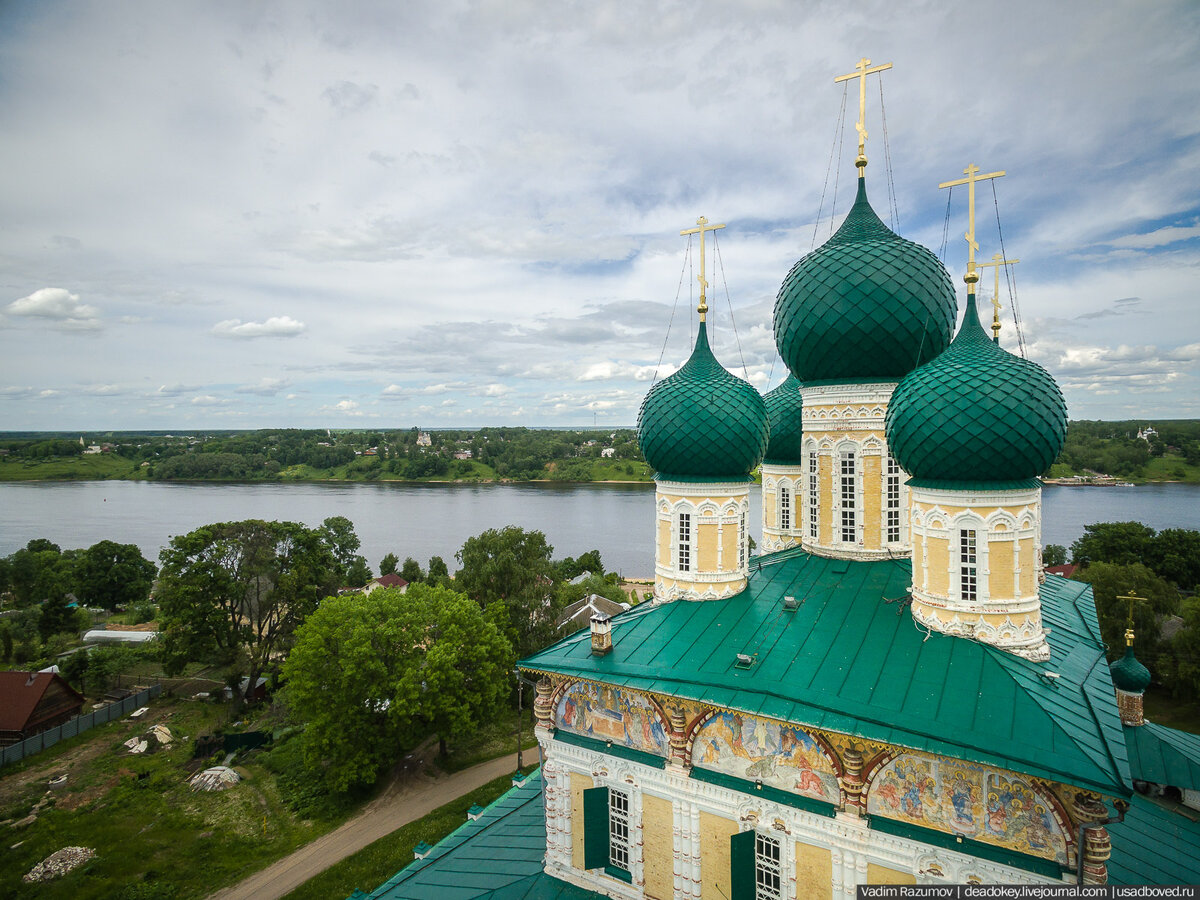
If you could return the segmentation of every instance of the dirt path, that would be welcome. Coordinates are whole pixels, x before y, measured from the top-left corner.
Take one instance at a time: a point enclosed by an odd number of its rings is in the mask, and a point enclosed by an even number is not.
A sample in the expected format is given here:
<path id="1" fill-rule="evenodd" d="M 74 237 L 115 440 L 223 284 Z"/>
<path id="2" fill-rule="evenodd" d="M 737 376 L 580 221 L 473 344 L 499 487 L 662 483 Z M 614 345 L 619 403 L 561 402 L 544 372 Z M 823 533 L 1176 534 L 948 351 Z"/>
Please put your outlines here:
<path id="1" fill-rule="evenodd" d="M 382 837 L 454 799 L 516 769 L 516 754 L 489 761 L 451 775 L 402 785 L 393 784 L 361 813 L 343 825 L 239 883 L 211 895 L 209 900 L 277 900 L 333 865 Z M 396 866 L 398 871 L 409 860 L 399 859 Z"/>

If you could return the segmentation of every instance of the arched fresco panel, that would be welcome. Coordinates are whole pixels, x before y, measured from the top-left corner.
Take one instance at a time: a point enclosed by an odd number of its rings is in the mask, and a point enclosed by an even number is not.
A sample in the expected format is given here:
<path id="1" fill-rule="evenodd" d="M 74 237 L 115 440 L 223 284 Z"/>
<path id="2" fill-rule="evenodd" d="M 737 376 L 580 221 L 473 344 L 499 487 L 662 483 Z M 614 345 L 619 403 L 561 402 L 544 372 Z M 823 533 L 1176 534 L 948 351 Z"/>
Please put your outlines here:
<path id="1" fill-rule="evenodd" d="M 768 720 L 721 711 L 699 728 L 692 743 L 692 766 L 752 781 L 760 780 L 765 785 L 835 803 L 840 799 L 839 785 L 831 763 L 815 740 L 803 730 Z"/>
<path id="2" fill-rule="evenodd" d="M 668 755 L 669 745 L 666 732 L 656 710 L 648 698 L 640 694 L 585 682 L 576 682 L 564 692 L 557 705 L 555 720 L 557 728 L 598 740 L 609 741 L 634 749 L 662 756 Z"/>
<path id="3" fill-rule="evenodd" d="M 952 759 L 903 754 L 884 766 L 872 779 L 867 798 L 867 814 L 904 821 L 998 845 L 1019 852 L 1067 863 L 1067 841 L 1048 803 L 1027 780 Z"/>

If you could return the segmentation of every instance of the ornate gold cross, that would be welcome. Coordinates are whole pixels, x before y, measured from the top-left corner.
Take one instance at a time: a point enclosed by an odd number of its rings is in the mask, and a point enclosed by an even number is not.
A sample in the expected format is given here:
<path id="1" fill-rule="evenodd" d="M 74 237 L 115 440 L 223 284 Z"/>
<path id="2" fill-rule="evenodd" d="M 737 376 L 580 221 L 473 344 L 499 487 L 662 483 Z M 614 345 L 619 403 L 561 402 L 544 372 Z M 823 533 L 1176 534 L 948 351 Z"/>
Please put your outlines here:
<path id="1" fill-rule="evenodd" d="M 1011 266 L 1021 261 L 1018 259 L 1004 260 L 1002 254 L 998 253 L 992 257 L 993 262 L 976 264 L 976 269 L 994 268 L 995 274 L 995 281 L 992 302 L 994 309 L 994 317 L 992 326 L 994 342 L 999 343 L 1000 322 L 999 317 L 1001 305 L 999 301 L 1000 273 L 1001 267 Z"/>
<path id="2" fill-rule="evenodd" d="M 856 65 L 856 72 L 835 77 L 835 83 L 840 83 L 855 78 L 859 78 L 860 110 L 859 117 L 856 127 L 859 139 L 858 148 L 858 156 L 855 163 L 859 170 L 859 178 L 863 177 L 867 159 L 865 155 L 865 143 L 868 135 L 865 125 L 865 80 L 867 75 L 877 73 L 892 68 L 891 63 L 870 67 L 871 61 L 864 57 Z"/>
<path id="3" fill-rule="evenodd" d="M 709 225 L 709 221 L 706 217 L 702 216 L 697 219 L 697 228 L 680 231 L 681 236 L 696 234 L 700 234 L 700 272 L 698 279 L 700 286 L 700 299 L 698 310 L 701 323 L 705 322 L 707 313 L 706 290 L 708 283 L 705 276 L 705 233 L 725 228 L 726 224 Z"/>
<path id="4" fill-rule="evenodd" d="M 1133 617 L 1133 607 L 1135 602 L 1147 603 L 1147 599 L 1134 595 L 1132 590 L 1126 595 L 1122 595 L 1119 599 L 1128 601 L 1128 608 L 1127 629 L 1125 635 L 1126 645 L 1131 647 L 1134 642 Z"/>
<path id="5" fill-rule="evenodd" d="M 963 170 L 966 178 L 938 184 L 940 189 L 966 184 L 969 188 L 969 227 L 964 236 L 968 244 L 969 252 L 967 273 L 964 277 L 964 281 L 968 284 L 968 292 L 973 293 L 975 284 L 979 279 L 976 268 L 974 255 L 979 246 L 975 239 L 975 186 L 977 182 L 1004 176 L 1006 172 L 1002 170 L 982 175 L 976 174 L 981 170 L 973 163 Z"/>

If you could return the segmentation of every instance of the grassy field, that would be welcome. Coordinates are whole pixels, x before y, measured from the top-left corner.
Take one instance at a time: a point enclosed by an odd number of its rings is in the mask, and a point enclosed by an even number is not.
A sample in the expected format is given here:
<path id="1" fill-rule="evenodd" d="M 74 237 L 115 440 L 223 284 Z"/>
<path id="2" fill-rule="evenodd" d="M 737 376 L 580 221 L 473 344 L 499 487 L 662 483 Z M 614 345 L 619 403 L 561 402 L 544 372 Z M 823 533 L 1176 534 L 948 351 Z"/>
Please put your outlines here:
<path id="1" fill-rule="evenodd" d="M 1143 703 L 1145 717 L 1156 724 L 1200 735 L 1200 708 L 1197 704 L 1172 698 L 1170 693 L 1151 686 L 1144 695 Z"/>
<path id="2" fill-rule="evenodd" d="M 139 463 L 113 454 L 98 454 L 85 456 L 54 458 L 43 460 L 34 460 L 11 458 L 0 459 L 0 481 L 71 480 L 106 480 L 113 479 L 130 480 L 144 478 Z"/>
<path id="3" fill-rule="evenodd" d="M 422 841 L 433 845 L 467 822 L 467 811 L 473 804 L 488 805 L 511 788 L 511 776 L 506 775 L 437 809 L 428 815 L 397 830 L 337 864 L 285 896 L 285 900 L 328 900 L 347 897 L 357 889 L 370 892 L 387 880 L 412 861 L 412 849 Z M 536 766 L 526 766 L 525 771 L 531 771 Z"/>

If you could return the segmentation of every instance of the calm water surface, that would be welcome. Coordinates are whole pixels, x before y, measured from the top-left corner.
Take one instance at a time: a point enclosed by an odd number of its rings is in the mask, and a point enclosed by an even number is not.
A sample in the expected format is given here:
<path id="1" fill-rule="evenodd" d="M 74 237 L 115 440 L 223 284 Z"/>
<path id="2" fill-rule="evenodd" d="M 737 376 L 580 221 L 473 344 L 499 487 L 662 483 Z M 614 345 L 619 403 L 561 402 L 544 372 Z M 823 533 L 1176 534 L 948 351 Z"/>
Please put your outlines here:
<path id="1" fill-rule="evenodd" d="M 558 558 L 598 548 L 607 567 L 631 576 L 650 576 L 653 571 L 653 485 L 596 484 L 461 485 L 277 484 L 228 485 L 113 482 L 0 484 L 0 556 L 6 556 L 36 537 L 46 537 L 65 548 L 87 547 L 103 539 L 136 544 L 153 560 L 172 537 L 209 523 L 254 518 L 297 521 L 314 527 L 328 516 L 341 515 L 353 520 L 368 562 L 374 569 L 388 552 L 416 558 L 424 567 L 432 555 L 442 556 L 454 571 L 454 555 L 468 536 L 510 524 L 544 531 Z M 1126 488 L 1044 487 L 1043 542 L 1069 546 L 1088 523 L 1139 520 L 1157 529 L 1175 526 L 1200 530 L 1200 485 L 1160 484 Z M 759 493 L 751 490 L 752 536 L 761 541 Z"/>

